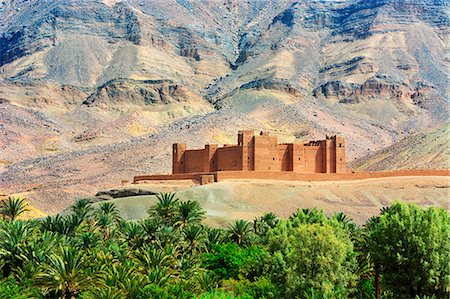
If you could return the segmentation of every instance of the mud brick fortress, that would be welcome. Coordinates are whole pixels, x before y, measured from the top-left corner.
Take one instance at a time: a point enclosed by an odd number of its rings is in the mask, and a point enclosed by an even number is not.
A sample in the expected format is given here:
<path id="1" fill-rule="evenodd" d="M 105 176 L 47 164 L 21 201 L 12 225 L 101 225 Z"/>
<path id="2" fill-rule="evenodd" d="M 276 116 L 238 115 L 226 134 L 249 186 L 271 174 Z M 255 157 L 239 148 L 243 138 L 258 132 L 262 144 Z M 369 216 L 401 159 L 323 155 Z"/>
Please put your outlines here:
<path id="1" fill-rule="evenodd" d="M 185 144 L 173 144 L 173 165 L 172 174 L 191 173 L 201 173 L 221 171 L 240 171 L 273 172 L 316 173 L 346 173 L 345 142 L 343 137 L 334 136 L 318 141 L 311 141 L 307 143 L 288 143 L 278 144 L 276 136 L 271 136 L 264 131 L 255 136 L 255 132 L 246 130 L 238 132 L 237 145 L 226 145 L 219 147 L 215 144 L 205 145 L 204 149 L 187 150 Z"/>
<path id="2" fill-rule="evenodd" d="M 427 175 L 450 176 L 449 170 L 400 170 L 376 172 L 355 172 L 346 168 L 346 150 L 344 138 L 337 136 L 328 137 L 324 140 L 316 141 L 310 141 L 306 143 L 288 143 L 278 144 L 276 136 L 271 136 L 267 133 L 263 132 L 255 136 L 254 131 L 239 131 L 237 145 L 226 145 L 219 147 L 215 144 L 206 145 L 203 149 L 188 150 L 185 144 L 173 144 L 172 174 L 165 174 L 143 175 L 134 176 L 133 183 L 144 181 L 177 180 L 194 180 L 203 185 L 228 179 L 261 179 L 294 181 L 295 180 L 307 181 L 350 180 L 403 176 L 416 176 Z"/>

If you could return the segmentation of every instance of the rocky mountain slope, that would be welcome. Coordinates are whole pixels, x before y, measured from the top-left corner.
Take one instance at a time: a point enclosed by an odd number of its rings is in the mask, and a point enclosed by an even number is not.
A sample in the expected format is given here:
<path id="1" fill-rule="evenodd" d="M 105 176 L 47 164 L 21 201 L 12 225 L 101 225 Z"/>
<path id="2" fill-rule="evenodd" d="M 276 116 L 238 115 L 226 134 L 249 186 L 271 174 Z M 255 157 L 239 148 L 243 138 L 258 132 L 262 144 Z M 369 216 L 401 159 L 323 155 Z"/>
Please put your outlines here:
<path id="1" fill-rule="evenodd" d="M 67 184 L 69 201 L 75 185 L 82 182 L 93 189 L 100 185 L 111 185 L 120 178 L 143 172 L 170 172 L 170 143 L 180 141 L 199 146 L 207 142 L 233 143 L 236 131 L 243 128 L 268 130 L 286 141 L 322 138 L 326 133 L 346 136 L 349 160 L 361 158 L 411 135 L 441 126 L 448 121 L 449 17 L 448 2 L 436 0 L 327 0 L 305 1 L 281 0 L 150 0 L 105 1 L 89 0 L 1 0 L 0 5 L 0 170 L 0 188 L 16 192 L 48 182 L 42 193 Z M 434 151 L 448 153 L 446 144 L 440 143 Z M 407 165 L 395 164 L 400 168 L 407 167 L 412 159 L 403 159 Z"/>
<path id="2" fill-rule="evenodd" d="M 448 169 L 450 161 L 450 129 L 448 124 L 430 131 L 423 132 L 409 136 L 387 147 L 355 161 L 349 165 L 356 170 L 365 170 L 372 171 L 402 169 Z"/>

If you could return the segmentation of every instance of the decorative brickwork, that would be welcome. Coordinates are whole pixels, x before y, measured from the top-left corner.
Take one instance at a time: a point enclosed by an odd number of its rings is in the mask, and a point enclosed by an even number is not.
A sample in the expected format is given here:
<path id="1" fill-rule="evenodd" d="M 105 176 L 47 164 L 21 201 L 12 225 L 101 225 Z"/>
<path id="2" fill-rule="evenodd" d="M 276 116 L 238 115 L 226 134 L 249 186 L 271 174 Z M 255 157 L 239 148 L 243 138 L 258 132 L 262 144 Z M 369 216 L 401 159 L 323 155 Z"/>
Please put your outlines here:
<path id="1" fill-rule="evenodd" d="M 276 136 L 271 136 L 265 131 L 256 136 L 253 131 L 239 131 L 237 145 L 225 145 L 221 148 L 216 145 L 205 145 L 204 149 L 187 150 L 185 144 L 173 144 L 173 161 L 172 174 L 221 172 L 219 171 L 241 171 L 268 172 L 272 173 L 281 172 L 306 173 L 346 173 L 345 142 L 343 137 L 336 136 L 328 137 L 324 140 L 316 141 L 311 141 L 307 143 L 292 143 L 278 144 Z"/>

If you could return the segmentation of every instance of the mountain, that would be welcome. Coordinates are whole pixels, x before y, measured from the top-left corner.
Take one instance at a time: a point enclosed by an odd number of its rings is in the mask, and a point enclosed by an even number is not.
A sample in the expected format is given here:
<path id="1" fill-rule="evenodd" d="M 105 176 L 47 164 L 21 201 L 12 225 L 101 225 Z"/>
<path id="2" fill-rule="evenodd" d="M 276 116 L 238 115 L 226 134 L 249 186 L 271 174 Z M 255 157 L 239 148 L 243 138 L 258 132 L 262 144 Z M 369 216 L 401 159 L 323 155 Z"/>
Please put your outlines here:
<path id="1" fill-rule="evenodd" d="M 377 171 L 381 170 L 410 169 L 448 169 L 450 166 L 450 129 L 448 124 L 430 131 L 418 133 L 407 137 L 387 147 L 354 161 L 349 165 L 358 170 Z"/>
<path id="2" fill-rule="evenodd" d="M 325 0 L 309 1 L 275 0 L 129 0 L 125 1 L 63 0 L 2 0 L 0 4 L 0 153 L 1 188 L 15 192 L 40 185 L 38 179 L 46 179 L 52 187 L 82 182 L 93 189 L 99 184 L 111 185 L 120 178 L 143 172 L 170 172 L 170 143 L 186 142 L 191 146 L 200 146 L 207 142 L 231 143 L 238 129 L 263 129 L 280 136 L 281 141 L 320 139 L 326 134 L 340 134 L 346 138 L 349 160 L 359 159 L 393 144 L 406 137 L 437 128 L 448 122 L 448 73 L 449 11 L 447 2 L 434 0 Z M 437 151 L 445 151 L 447 144 L 439 144 Z"/>

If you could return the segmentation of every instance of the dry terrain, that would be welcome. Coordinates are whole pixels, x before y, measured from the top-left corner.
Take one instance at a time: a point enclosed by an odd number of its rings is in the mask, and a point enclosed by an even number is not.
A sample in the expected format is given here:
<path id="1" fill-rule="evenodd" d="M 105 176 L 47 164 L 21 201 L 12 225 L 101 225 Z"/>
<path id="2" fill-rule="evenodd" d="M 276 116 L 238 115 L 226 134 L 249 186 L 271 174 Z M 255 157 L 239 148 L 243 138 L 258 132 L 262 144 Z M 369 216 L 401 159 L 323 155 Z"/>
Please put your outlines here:
<path id="1" fill-rule="evenodd" d="M 191 181 L 163 181 L 125 186 L 121 188 L 137 188 L 159 192 L 176 192 L 178 198 L 182 200 L 197 200 L 207 212 L 207 223 L 217 226 L 225 226 L 234 219 L 244 219 L 251 220 L 266 212 L 273 212 L 280 217 L 287 217 L 300 208 L 316 208 L 323 209 L 328 214 L 343 211 L 359 224 L 363 224 L 370 217 L 377 214 L 381 208 L 389 205 L 396 200 L 411 202 L 424 206 L 439 206 L 450 210 L 450 177 L 427 176 L 425 177 L 398 177 L 349 181 L 304 182 L 296 181 L 248 180 L 227 180 L 222 182 L 201 186 L 196 185 Z M 141 219 L 147 217 L 147 210 L 149 206 L 157 202 L 156 196 L 143 195 L 112 199 L 126 219 Z"/>

